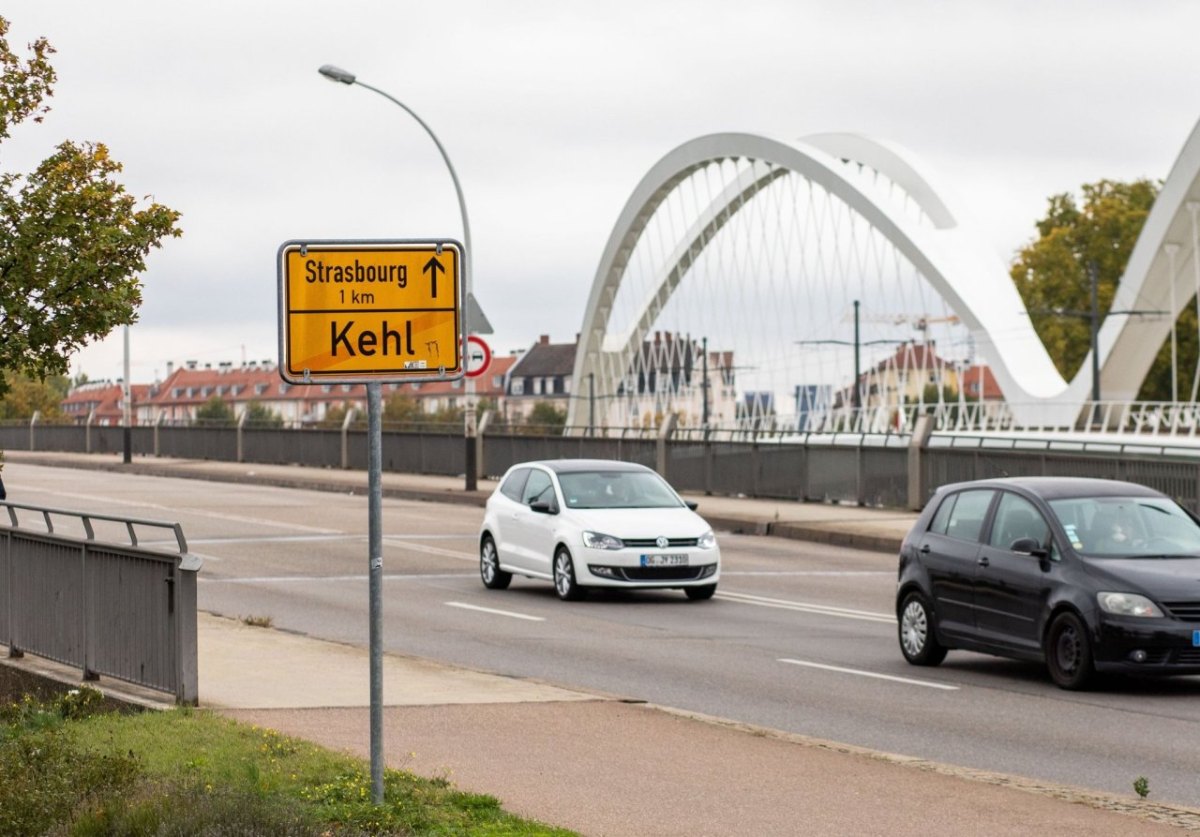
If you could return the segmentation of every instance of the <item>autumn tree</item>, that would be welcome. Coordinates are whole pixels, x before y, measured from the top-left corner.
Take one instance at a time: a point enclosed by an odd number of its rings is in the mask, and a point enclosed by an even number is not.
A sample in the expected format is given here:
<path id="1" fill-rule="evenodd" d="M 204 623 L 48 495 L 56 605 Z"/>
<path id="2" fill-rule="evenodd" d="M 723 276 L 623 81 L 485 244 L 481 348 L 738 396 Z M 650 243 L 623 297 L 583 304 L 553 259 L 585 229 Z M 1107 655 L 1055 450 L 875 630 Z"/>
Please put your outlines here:
<path id="1" fill-rule="evenodd" d="M 36 380 L 20 373 L 12 374 L 7 391 L 0 398 L 0 421 L 30 420 L 36 411 L 40 413 L 43 420 L 53 422 L 63 418 L 61 403 L 66 396 L 70 386 L 70 380 L 64 376 L 51 376 L 42 381 Z"/>
<path id="2" fill-rule="evenodd" d="M 8 388 L 8 376 L 19 371 L 38 379 L 67 372 L 69 356 L 88 343 L 104 337 L 117 326 L 133 323 L 142 298 L 139 274 L 145 270 L 144 257 L 167 236 L 179 236 L 178 213 L 153 201 L 141 206 L 115 179 L 122 169 L 103 143 L 62 141 L 48 158 L 27 174 L 0 172 L 0 347 L 0 395 Z M 0 141 L 9 138 L 14 127 L 27 120 L 42 122 L 57 78 L 49 59 L 54 50 L 43 37 L 30 44 L 24 58 L 10 48 L 7 38 L 10 23 L 0 16 Z"/>
<path id="3" fill-rule="evenodd" d="M 1099 310 L 1102 318 L 1109 309 L 1118 283 L 1125 270 L 1133 248 L 1158 193 L 1159 184 L 1145 179 L 1127 183 L 1105 180 L 1082 187 L 1082 206 L 1068 193 L 1051 196 L 1046 216 L 1036 223 L 1039 236 L 1019 251 L 1011 267 L 1011 276 L 1029 312 L 1033 325 L 1061 374 L 1069 381 L 1077 374 L 1090 349 L 1090 291 L 1089 264 L 1094 264 L 1097 276 Z M 1170 351 L 1168 345 L 1159 355 L 1147 378 L 1140 399 L 1156 400 L 1170 397 Z M 1176 325 L 1180 339 L 1180 368 L 1193 369 L 1197 352 L 1195 310 L 1187 307 Z"/>

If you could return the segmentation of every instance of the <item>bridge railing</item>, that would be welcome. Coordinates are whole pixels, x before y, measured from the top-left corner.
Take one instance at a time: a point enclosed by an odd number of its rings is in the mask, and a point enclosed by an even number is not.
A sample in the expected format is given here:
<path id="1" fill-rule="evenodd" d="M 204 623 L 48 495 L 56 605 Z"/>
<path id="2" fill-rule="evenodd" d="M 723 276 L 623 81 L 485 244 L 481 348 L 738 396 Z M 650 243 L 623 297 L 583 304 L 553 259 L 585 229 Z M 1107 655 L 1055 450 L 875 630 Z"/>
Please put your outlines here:
<path id="1" fill-rule="evenodd" d="M 203 562 L 189 553 L 180 524 L 0 502 L 0 643 L 8 646 L 10 656 L 19 657 L 26 652 L 81 669 L 83 679 L 95 679 L 102 675 L 173 694 L 180 704 L 195 704 L 198 698 L 196 573 Z M 143 541 L 138 533 L 167 530 L 166 540 Z"/>

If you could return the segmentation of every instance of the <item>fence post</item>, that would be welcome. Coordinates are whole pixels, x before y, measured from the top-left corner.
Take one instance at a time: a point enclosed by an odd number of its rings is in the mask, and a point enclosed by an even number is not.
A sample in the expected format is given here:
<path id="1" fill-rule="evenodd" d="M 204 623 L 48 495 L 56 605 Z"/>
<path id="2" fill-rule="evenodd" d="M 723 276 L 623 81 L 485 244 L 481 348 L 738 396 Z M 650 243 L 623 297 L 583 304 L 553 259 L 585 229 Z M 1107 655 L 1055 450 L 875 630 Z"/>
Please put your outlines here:
<path id="1" fill-rule="evenodd" d="M 676 414 L 670 413 L 660 427 L 656 441 L 656 469 L 659 474 L 670 481 L 668 473 L 667 443 L 674 434 L 679 419 Z"/>
<path id="2" fill-rule="evenodd" d="M 934 425 L 932 417 L 922 413 L 915 421 L 908 448 L 908 477 L 907 502 L 910 509 L 917 510 L 923 508 L 928 488 L 925 484 L 922 453 L 927 447 Z"/>
<path id="3" fill-rule="evenodd" d="M 92 454 L 92 429 L 96 414 L 95 409 L 89 411 L 85 426 L 85 453 Z"/>
<path id="4" fill-rule="evenodd" d="M 476 474 L 477 478 L 482 478 L 486 475 L 484 461 L 485 445 L 484 438 L 494 414 L 494 410 L 486 410 L 480 417 L 475 441 L 476 451 Z"/>
<path id="5" fill-rule="evenodd" d="M 174 572 L 175 580 L 174 586 L 176 596 L 174 614 L 174 628 L 176 648 L 176 699 L 179 704 L 196 706 L 198 701 L 197 573 L 203 561 L 185 553 Z"/>
<path id="6" fill-rule="evenodd" d="M 341 467 L 344 471 L 350 468 L 350 460 L 348 439 L 349 429 L 358 412 L 357 408 L 353 407 L 349 407 L 346 412 L 341 429 Z"/>
<path id="7" fill-rule="evenodd" d="M 236 429 L 236 461 L 240 463 L 244 462 L 244 426 L 248 417 L 248 410 L 244 410 L 238 418 Z"/>

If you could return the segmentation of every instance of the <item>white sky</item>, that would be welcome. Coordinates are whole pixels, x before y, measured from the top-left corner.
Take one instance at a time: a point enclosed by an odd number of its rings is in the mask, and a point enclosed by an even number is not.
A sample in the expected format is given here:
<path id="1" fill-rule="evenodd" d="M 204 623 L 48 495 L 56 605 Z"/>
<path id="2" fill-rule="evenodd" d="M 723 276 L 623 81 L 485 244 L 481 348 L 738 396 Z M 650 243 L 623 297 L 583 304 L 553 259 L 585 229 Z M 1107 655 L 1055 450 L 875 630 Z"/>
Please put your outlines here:
<path id="1" fill-rule="evenodd" d="M 134 2 L 130 0 L 9 0 L 4 9 L 16 49 L 42 34 L 52 41 L 59 78 L 52 112 L 42 125 L 23 125 L 0 151 L 4 170 L 28 171 L 62 139 L 104 141 L 125 167 L 125 186 L 181 211 L 184 236 L 149 256 L 140 321 L 131 331 L 135 383 L 164 376 L 167 363 L 278 359 L 276 250 L 291 238 L 462 238 L 453 186 L 434 145 L 409 115 L 368 90 L 327 82 L 316 71 L 324 63 L 338 64 L 408 104 L 437 132 L 459 172 L 472 224 L 475 293 L 497 333 L 488 340 L 499 354 L 526 347 L 542 333 L 566 342 L 578 332 L 599 256 L 626 198 L 649 168 L 672 148 L 702 133 L 749 130 L 786 138 L 827 131 L 857 131 L 901 144 L 927 162 L 981 226 L 1004 261 L 1032 235 L 1048 196 L 1103 178 L 1164 177 L 1200 114 L 1200 4 L 1189 2 L 1024 2 L 746 0 L 466 2 L 310 1 Z M 72 368 L 95 379 L 121 377 L 121 330 L 75 357 Z"/>

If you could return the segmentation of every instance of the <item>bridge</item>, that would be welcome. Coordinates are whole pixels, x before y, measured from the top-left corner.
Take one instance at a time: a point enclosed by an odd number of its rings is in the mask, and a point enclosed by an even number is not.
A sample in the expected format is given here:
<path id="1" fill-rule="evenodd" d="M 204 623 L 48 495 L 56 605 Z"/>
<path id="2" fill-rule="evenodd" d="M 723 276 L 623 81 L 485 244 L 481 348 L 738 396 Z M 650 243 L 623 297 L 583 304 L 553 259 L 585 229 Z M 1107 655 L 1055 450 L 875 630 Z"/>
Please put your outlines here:
<path id="1" fill-rule="evenodd" d="M 1195 434 L 1200 422 L 1194 387 L 1191 402 L 1148 405 L 1133 402 L 1158 351 L 1173 334 L 1174 322 L 1200 289 L 1198 216 L 1200 201 L 1200 124 L 1186 140 L 1141 232 L 1097 340 L 1101 404 L 1093 404 L 1091 352 L 1072 381 L 1063 380 L 1037 333 L 1002 260 L 932 172 L 909 151 L 887 142 L 852 134 L 817 134 L 793 141 L 746 133 L 717 133 L 688 141 L 666 154 L 639 182 L 616 221 L 598 265 L 581 328 L 568 426 L 580 428 L 655 426 L 672 414 L 682 427 L 796 430 L 854 429 L 861 432 L 910 431 L 917 413 L 934 413 L 939 430 L 998 431 L 1038 429 Z M 1137 309 L 1164 312 L 1158 317 L 1130 316 Z"/>

